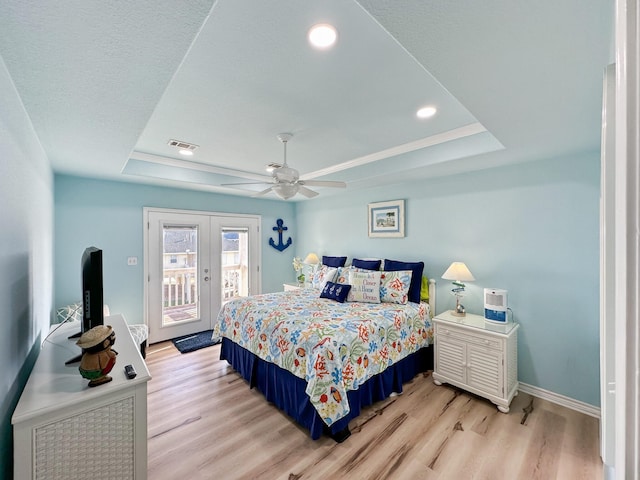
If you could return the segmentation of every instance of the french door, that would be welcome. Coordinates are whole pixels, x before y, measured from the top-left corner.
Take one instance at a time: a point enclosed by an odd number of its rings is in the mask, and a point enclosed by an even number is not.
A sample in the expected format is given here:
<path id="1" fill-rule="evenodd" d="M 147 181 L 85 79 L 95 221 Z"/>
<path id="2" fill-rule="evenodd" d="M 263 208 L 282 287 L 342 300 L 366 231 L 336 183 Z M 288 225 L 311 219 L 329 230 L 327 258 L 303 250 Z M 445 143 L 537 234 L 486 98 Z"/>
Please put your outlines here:
<path id="1" fill-rule="evenodd" d="M 258 293 L 260 289 L 260 252 L 259 235 L 260 217 L 248 215 L 244 216 L 202 212 L 195 212 L 145 208 L 144 214 L 147 227 L 145 246 L 145 314 L 149 328 L 149 344 L 211 329 L 223 303 L 233 298 Z"/>

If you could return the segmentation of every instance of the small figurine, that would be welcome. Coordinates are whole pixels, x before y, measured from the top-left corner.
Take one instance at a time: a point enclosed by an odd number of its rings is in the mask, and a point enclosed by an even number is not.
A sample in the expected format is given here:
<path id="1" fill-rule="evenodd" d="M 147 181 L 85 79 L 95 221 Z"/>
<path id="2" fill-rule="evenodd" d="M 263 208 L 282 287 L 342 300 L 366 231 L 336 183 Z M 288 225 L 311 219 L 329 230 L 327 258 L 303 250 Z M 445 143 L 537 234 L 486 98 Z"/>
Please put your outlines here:
<path id="1" fill-rule="evenodd" d="M 111 348 L 115 341 L 115 333 L 110 325 L 99 325 L 82 334 L 80 338 L 76 343 L 82 349 L 83 353 L 79 369 L 81 376 L 91 381 L 87 386 L 92 387 L 97 386 L 111 381 L 112 379 L 108 374 L 112 369 L 116 362 L 116 358 L 117 352 Z"/>

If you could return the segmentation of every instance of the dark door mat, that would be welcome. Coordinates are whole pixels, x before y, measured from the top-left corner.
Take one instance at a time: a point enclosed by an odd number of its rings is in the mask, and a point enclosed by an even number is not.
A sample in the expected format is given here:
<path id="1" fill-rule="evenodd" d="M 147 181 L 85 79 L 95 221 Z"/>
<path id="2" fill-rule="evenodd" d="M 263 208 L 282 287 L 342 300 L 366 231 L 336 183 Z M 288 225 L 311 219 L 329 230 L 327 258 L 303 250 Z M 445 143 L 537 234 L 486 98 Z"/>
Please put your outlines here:
<path id="1" fill-rule="evenodd" d="M 181 353 L 187 353 L 215 345 L 220 341 L 212 341 L 212 330 L 208 330 L 201 332 L 183 336 L 172 339 L 172 342 Z"/>

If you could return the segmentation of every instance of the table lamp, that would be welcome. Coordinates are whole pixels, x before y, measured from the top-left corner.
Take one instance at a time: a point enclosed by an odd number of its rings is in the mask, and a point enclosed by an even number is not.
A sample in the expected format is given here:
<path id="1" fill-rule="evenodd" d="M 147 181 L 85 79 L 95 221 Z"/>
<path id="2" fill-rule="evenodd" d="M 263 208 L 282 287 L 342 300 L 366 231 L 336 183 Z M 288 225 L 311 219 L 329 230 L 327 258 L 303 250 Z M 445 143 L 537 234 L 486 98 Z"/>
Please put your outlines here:
<path id="1" fill-rule="evenodd" d="M 310 283 L 313 283 L 313 278 L 315 274 L 317 267 L 320 263 L 320 260 L 316 253 L 312 252 L 305 257 L 303 264 L 310 265 L 311 273 L 311 278 L 312 282 Z"/>
<path id="2" fill-rule="evenodd" d="M 452 290 L 452 294 L 456 295 L 456 308 L 452 311 L 452 315 L 461 317 L 465 316 L 465 311 L 464 306 L 460 304 L 460 297 L 462 297 L 465 289 L 465 284 L 462 282 L 469 281 L 474 281 L 475 279 L 467 267 L 463 262 L 453 262 L 442 276 L 443 279 L 448 280 L 452 280 L 454 287 Z"/>

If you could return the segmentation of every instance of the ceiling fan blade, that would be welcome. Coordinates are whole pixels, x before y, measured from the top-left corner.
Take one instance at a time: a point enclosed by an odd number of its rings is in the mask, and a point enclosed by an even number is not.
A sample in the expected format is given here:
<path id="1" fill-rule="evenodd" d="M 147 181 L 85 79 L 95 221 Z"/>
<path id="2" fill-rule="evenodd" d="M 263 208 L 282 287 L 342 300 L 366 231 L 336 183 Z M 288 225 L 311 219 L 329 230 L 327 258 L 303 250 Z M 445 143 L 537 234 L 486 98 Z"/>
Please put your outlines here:
<path id="1" fill-rule="evenodd" d="M 272 187 L 270 187 L 253 195 L 251 196 L 253 197 L 257 197 L 265 195 L 271 191 L 272 191 Z"/>
<path id="2" fill-rule="evenodd" d="M 268 184 L 271 182 L 264 181 L 262 182 L 253 182 L 233 183 L 225 183 L 219 185 L 221 186 L 228 186 L 247 185 L 255 185 Z"/>
<path id="3" fill-rule="evenodd" d="M 316 192 L 305 187 L 300 184 L 299 183 L 298 193 L 299 193 L 308 198 L 312 198 L 318 195 L 320 195 Z"/>
<path id="4" fill-rule="evenodd" d="M 341 188 L 346 188 L 346 183 L 339 181 L 326 181 L 306 180 L 302 180 L 298 183 L 305 185 L 314 186 Z"/>

